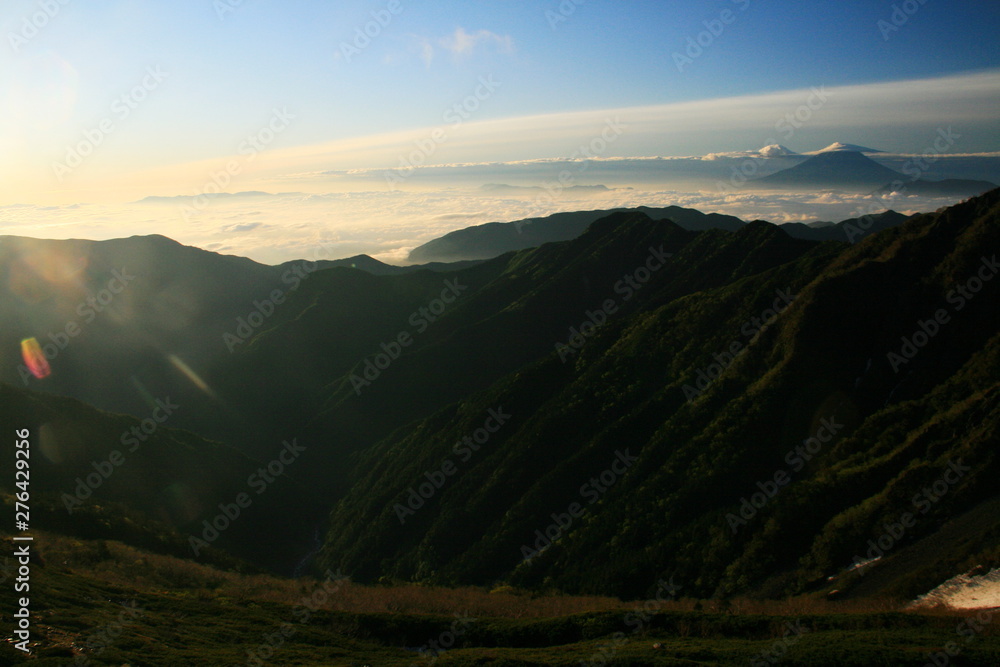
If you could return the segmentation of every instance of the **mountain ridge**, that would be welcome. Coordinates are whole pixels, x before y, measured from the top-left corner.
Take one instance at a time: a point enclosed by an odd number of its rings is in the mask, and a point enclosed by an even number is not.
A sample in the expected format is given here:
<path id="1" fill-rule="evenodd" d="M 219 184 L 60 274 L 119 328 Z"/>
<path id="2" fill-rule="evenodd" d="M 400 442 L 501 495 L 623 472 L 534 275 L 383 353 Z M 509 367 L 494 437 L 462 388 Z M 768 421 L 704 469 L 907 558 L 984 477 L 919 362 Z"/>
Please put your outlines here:
<path id="1" fill-rule="evenodd" d="M 932 482 L 956 455 L 974 460 L 969 483 L 946 498 L 886 563 L 912 556 L 911 544 L 934 534 L 952 513 L 973 509 L 993 496 L 983 484 L 996 471 L 989 447 L 1000 423 L 998 372 L 1000 329 L 988 295 L 968 301 L 949 328 L 942 327 L 932 346 L 904 362 L 905 374 L 896 378 L 888 356 L 925 316 L 945 304 L 949 288 L 985 266 L 975 248 L 1000 246 L 995 220 L 1000 212 L 1000 193 L 996 192 L 874 234 L 854 246 L 824 243 L 793 261 L 718 288 L 675 299 L 602 326 L 566 364 L 555 353 L 507 377 L 487 391 L 389 437 L 358 461 L 371 470 L 334 510 L 323 560 L 366 576 L 380 576 L 450 584 L 507 582 L 522 586 L 642 597 L 656 572 L 675 571 L 701 595 L 726 595 L 752 590 L 775 596 L 837 588 L 849 595 L 862 578 L 845 572 L 882 524 L 906 509 L 912 487 Z M 417 503 L 407 494 L 493 406 L 515 415 L 448 486 Z M 883 579 L 875 591 L 906 596 L 929 589 L 973 559 L 994 563 L 1000 546 L 983 525 L 977 543 L 954 548 L 946 566 L 925 558 L 914 570 Z M 833 430 L 814 465 L 787 469 L 796 481 L 764 509 L 741 510 L 741 500 L 758 491 L 753 480 L 770 480 L 792 452 L 825 424 Z M 585 515 L 553 523 L 575 500 L 589 508 L 578 485 L 607 468 L 625 449 L 638 458 Z M 784 292 L 795 296 L 774 325 L 762 330 L 751 323 Z M 748 351 L 723 365 L 722 376 L 703 386 L 697 373 L 728 357 L 734 341 Z M 945 440 L 928 433 L 953 429 L 963 437 Z M 807 519 L 820 503 L 823 516 Z M 667 380 L 648 369 L 667 369 Z"/>

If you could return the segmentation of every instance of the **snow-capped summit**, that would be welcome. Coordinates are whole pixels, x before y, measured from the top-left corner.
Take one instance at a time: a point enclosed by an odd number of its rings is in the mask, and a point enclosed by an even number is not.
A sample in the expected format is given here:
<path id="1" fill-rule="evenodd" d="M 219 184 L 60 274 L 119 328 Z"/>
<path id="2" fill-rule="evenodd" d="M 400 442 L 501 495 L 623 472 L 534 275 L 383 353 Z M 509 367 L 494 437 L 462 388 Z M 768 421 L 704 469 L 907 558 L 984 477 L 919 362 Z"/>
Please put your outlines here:
<path id="1" fill-rule="evenodd" d="M 798 155 L 797 153 L 780 144 L 773 144 L 763 147 L 757 151 L 762 157 L 774 157 Z"/>
<path id="2" fill-rule="evenodd" d="M 840 142 L 836 142 L 820 150 L 807 153 L 812 155 L 830 152 L 849 152 L 872 153 L 880 153 L 885 151 L 879 150 L 858 145 Z"/>
<path id="3" fill-rule="evenodd" d="M 740 159 L 751 158 L 755 159 L 760 158 L 789 157 L 799 156 L 799 154 L 784 146 L 779 144 L 772 144 L 756 150 L 711 153 L 702 157 L 703 160 L 714 160 L 727 158 Z"/>

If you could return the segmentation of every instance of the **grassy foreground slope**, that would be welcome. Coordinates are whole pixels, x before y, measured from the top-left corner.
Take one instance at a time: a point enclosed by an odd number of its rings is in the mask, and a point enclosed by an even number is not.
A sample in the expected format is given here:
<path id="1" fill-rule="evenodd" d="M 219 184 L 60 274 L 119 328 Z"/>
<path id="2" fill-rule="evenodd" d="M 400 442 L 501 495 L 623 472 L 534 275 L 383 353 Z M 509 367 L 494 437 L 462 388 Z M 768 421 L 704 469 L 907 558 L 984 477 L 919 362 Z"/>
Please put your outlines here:
<path id="1" fill-rule="evenodd" d="M 843 603 L 790 602 L 767 616 L 733 606 L 726 610 L 689 600 L 675 600 L 683 591 L 662 590 L 661 599 L 626 603 L 606 598 L 539 597 L 503 590 L 363 587 L 330 573 L 322 579 L 287 580 L 265 575 L 243 575 L 141 550 L 113 541 L 79 540 L 41 532 L 36 538 L 46 549 L 48 565 L 33 567 L 33 640 L 30 660 L 6 642 L 0 643 L 0 665 L 139 665 L 151 667 L 241 665 L 405 666 L 420 665 L 574 666 L 579 664 L 636 665 L 727 665 L 770 664 L 779 658 L 786 665 L 922 665 L 950 649 L 952 664 L 991 665 L 1000 660 L 1000 638 L 994 628 L 995 612 L 918 614 L 845 607 Z M 10 578 L 10 562 L 5 561 L 0 578 Z"/>

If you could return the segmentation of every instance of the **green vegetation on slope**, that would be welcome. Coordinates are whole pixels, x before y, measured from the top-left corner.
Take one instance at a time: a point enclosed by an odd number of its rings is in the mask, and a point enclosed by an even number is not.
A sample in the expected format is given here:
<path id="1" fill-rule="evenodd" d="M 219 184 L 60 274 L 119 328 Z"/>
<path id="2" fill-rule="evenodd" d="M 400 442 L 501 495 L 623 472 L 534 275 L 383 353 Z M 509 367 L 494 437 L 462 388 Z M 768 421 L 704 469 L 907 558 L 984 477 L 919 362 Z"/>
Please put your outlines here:
<path id="1" fill-rule="evenodd" d="M 479 393 L 393 434 L 357 458 L 358 483 L 333 511 L 324 559 L 365 580 L 382 576 L 455 585 L 508 583 L 573 592 L 643 597 L 659 572 L 672 571 L 697 595 L 784 594 L 827 586 L 849 595 L 851 577 L 827 585 L 909 512 L 913 521 L 867 572 L 892 570 L 893 559 L 907 558 L 913 567 L 881 582 L 880 589 L 913 596 L 955 573 L 933 559 L 916 557 L 905 548 L 934 535 L 951 519 L 995 497 L 1000 325 L 995 307 L 1000 286 L 990 249 L 1000 248 L 1000 194 L 994 193 L 875 235 L 856 246 L 806 244 L 770 263 L 751 261 L 778 245 L 752 224 L 734 236 L 715 231 L 698 235 L 678 249 L 636 308 L 609 320 L 564 364 L 557 351 L 500 379 Z M 997 564 L 998 526 L 987 520 L 952 548 L 947 567 Z M 511 418 L 471 456 L 456 444 L 482 426 L 491 409 L 501 409 Z M 716 285 L 683 288 L 683 267 L 712 261 Z M 611 242 L 587 247 L 597 263 L 628 269 Z M 763 331 L 758 323 L 789 294 L 793 302 Z M 601 221 L 574 243 L 584 243 L 614 223 Z M 914 499 L 944 476 L 932 501 Z M 628 451 L 630 466 L 614 465 L 618 453 Z M 947 471 L 957 461 L 963 476 Z"/>

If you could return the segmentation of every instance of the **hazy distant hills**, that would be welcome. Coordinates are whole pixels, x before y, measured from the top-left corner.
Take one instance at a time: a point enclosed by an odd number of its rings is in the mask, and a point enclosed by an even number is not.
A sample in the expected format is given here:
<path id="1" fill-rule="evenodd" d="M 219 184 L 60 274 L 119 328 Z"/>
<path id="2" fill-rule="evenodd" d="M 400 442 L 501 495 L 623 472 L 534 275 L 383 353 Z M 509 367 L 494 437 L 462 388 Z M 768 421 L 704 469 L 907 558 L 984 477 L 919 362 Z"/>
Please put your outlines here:
<path id="1" fill-rule="evenodd" d="M 409 256 L 411 260 L 453 262 L 459 258 L 492 258 L 504 253 L 538 246 L 544 243 L 569 240 L 578 237 L 594 221 L 611 213 L 611 211 L 586 211 L 581 212 L 558 213 L 542 218 L 530 219 L 507 223 L 488 223 L 451 232 L 414 249 Z M 848 225 L 857 225 L 857 219 L 828 224 L 829 229 L 820 229 L 797 223 L 779 225 L 791 237 L 809 240 L 830 240 L 853 241 L 871 231 L 877 231 L 902 222 L 907 217 L 890 211 L 867 217 L 857 233 L 847 230 Z M 640 212 L 656 220 L 670 220 L 684 229 L 698 231 L 713 229 L 737 231 L 747 224 L 734 216 L 713 213 L 705 214 L 696 210 L 672 206 L 663 208 L 638 207 L 624 210 Z"/>
<path id="2" fill-rule="evenodd" d="M 902 224 L 910 217 L 891 210 L 882 213 L 869 215 L 862 218 L 854 218 L 835 223 L 828 222 L 810 223 L 783 223 L 780 228 L 794 238 L 822 241 L 826 240 L 856 242 L 867 235 Z"/>
<path id="3" fill-rule="evenodd" d="M 463 260 L 492 258 L 504 253 L 538 246 L 544 243 L 564 241 L 578 237 L 593 222 L 610 214 L 613 210 L 588 211 L 557 213 L 541 218 L 534 218 L 506 223 L 489 223 L 454 231 L 415 248 L 409 254 L 409 261 L 416 262 L 442 261 L 447 262 Z M 735 231 L 744 225 L 743 221 L 733 216 L 712 213 L 706 214 L 696 210 L 673 206 L 661 208 L 638 207 L 634 209 L 615 209 L 639 211 L 656 220 L 668 219 L 685 229 L 700 230 L 717 228 Z"/>
<path id="4" fill-rule="evenodd" d="M 739 230 L 745 223 L 734 216 L 715 213 L 703 213 L 694 209 L 671 206 L 656 208 L 640 206 L 633 209 L 621 209 L 557 213 L 541 218 L 530 218 L 513 222 L 492 222 L 451 232 L 411 250 L 409 257 L 410 262 L 442 261 L 447 262 L 472 259 L 489 259 L 510 251 L 536 247 L 544 243 L 574 239 L 584 232 L 591 223 L 616 211 L 638 211 L 656 220 L 670 220 L 684 229 L 694 230 L 715 229 Z"/>
<path id="5" fill-rule="evenodd" d="M 498 183 L 488 183 L 480 186 L 480 190 L 491 193 L 508 194 L 532 194 L 545 192 L 544 188 L 540 186 L 532 186 L 514 185 Z M 560 191 L 564 193 L 597 193 L 606 192 L 611 189 L 606 186 L 601 184 L 595 185 L 576 185 L 565 187 Z"/>
<path id="6" fill-rule="evenodd" d="M 317 270 L 339 267 L 358 269 L 374 275 L 398 275 L 412 273 L 423 270 L 435 272 L 450 272 L 476 265 L 481 260 L 472 260 L 441 262 L 432 261 L 425 263 L 402 266 L 387 264 L 367 255 L 359 255 L 348 258 L 333 260 L 316 260 Z M 304 261 L 302 260 L 295 260 L 278 265 L 278 269 L 286 269 Z"/>
<path id="7" fill-rule="evenodd" d="M 922 179 L 906 180 L 902 182 L 896 181 L 881 188 L 880 192 L 888 194 L 894 192 L 901 192 L 907 194 L 930 196 L 967 197 L 981 194 L 997 187 L 994 183 L 988 181 L 967 179 L 946 179 L 938 181 L 933 181 Z"/>

